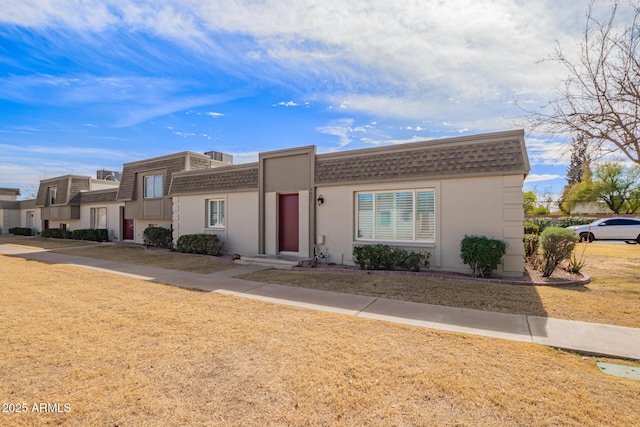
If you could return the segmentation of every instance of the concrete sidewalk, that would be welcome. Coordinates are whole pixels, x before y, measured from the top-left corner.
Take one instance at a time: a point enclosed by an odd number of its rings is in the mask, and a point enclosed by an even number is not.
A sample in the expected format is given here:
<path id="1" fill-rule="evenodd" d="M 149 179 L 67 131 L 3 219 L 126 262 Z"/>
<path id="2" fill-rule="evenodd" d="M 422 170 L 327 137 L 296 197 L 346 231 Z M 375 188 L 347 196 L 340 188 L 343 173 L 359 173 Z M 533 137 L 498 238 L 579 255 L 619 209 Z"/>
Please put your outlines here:
<path id="1" fill-rule="evenodd" d="M 492 312 L 409 302 L 381 298 L 340 293 L 256 282 L 235 278 L 234 276 L 264 269 L 264 266 L 247 265 L 213 274 L 202 274 L 67 255 L 40 250 L 30 250 L 13 246 L 0 245 L 0 254 L 12 255 L 43 262 L 73 265 L 127 276 L 149 281 L 203 291 L 216 292 L 276 303 L 435 329 L 539 344 L 591 354 L 640 360 L 640 329 L 533 316 Z"/>

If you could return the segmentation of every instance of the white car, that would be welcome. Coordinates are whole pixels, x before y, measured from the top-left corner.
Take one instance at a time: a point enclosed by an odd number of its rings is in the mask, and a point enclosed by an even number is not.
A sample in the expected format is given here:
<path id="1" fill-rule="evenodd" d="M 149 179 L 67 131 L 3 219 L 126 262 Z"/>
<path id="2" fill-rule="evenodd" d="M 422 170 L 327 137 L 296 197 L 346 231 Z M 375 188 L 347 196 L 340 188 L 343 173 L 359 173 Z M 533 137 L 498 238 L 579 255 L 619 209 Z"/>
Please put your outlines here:
<path id="1" fill-rule="evenodd" d="M 630 218 L 605 218 L 596 221 L 590 224 L 578 226 L 569 226 L 567 228 L 576 232 L 580 237 L 580 241 L 587 241 L 591 242 L 595 240 L 620 240 L 629 243 L 635 242 L 640 244 L 640 219 Z"/>

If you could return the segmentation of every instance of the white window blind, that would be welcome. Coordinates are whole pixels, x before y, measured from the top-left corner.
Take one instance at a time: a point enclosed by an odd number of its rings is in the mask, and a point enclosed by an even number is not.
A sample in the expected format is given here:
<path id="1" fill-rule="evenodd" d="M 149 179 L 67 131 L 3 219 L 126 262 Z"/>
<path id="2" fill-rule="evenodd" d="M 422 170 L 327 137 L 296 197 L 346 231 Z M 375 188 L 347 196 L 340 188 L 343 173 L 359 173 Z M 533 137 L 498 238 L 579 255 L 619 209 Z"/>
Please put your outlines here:
<path id="1" fill-rule="evenodd" d="M 420 241 L 431 242 L 435 241 L 435 190 L 405 190 L 393 192 L 366 192 L 358 193 L 356 199 L 356 220 L 357 224 L 356 239 L 361 240 L 375 240 Z"/>
<path id="2" fill-rule="evenodd" d="M 373 239 L 373 194 L 358 194 L 357 201 L 358 206 L 357 209 L 358 215 L 357 224 L 358 222 L 357 235 L 358 239 Z"/>
<path id="3" fill-rule="evenodd" d="M 225 201 L 222 199 L 209 200 L 209 227 L 224 227 L 225 223 Z"/>

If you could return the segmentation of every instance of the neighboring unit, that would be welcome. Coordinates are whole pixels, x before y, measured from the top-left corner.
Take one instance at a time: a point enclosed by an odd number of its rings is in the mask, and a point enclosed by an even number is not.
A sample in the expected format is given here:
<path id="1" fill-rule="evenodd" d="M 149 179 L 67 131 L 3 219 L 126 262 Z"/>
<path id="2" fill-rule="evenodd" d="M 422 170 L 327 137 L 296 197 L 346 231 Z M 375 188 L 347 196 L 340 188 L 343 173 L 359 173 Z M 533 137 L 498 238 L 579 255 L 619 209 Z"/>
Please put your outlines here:
<path id="1" fill-rule="evenodd" d="M 460 242 L 465 235 L 482 235 L 508 241 L 509 247 L 497 274 L 520 277 L 524 271 L 523 248 L 523 182 L 530 169 L 522 131 L 503 132 L 317 155 L 314 145 L 261 153 L 256 163 L 233 165 L 231 156 L 217 151 L 204 154 L 184 152 L 124 164 L 121 177 L 114 173 L 104 174 L 120 181 L 69 175 L 41 181 L 37 201 L 30 201 L 37 212 L 31 219 L 43 227 L 80 228 L 108 228 L 112 239 L 143 243 L 142 233 L 149 226 L 172 228 L 174 241 L 184 235 L 198 233 L 216 234 L 225 244 L 225 252 L 246 255 L 288 255 L 308 259 L 321 253 L 325 262 L 353 265 L 352 254 L 354 246 L 380 243 L 412 250 L 430 252 L 430 268 L 437 270 L 469 273 L 469 269 L 460 258 Z"/>

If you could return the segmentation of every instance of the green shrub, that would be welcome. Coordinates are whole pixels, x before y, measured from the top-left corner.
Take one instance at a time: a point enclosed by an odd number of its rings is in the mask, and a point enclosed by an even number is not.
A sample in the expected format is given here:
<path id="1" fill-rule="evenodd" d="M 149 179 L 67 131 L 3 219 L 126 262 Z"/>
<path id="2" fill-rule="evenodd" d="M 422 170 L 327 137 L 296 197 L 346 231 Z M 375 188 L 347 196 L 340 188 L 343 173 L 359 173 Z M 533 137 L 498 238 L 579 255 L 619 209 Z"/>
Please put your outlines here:
<path id="1" fill-rule="evenodd" d="M 487 278 L 491 276 L 491 272 L 496 269 L 505 253 L 506 253 L 507 243 L 501 240 L 489 238 L 485 236 L 471 236 L 465 235 L 461 242 L 461 257 L 464 263 L 470 265 L 473 273 L 474 277 L 483 277 Z"/>
<path id="2" fill-rule="evenodd" d="M 535 208 L 533 213 L 536 215 L 548 215 L 550 212 L 548 208 L 541 206 L 536 208 Z"/>
<path id="3" fill-rule="evenodd" d="M 539 228 L 539 233 L 543 232 L 545 228 L 551 226 L 552 224 L 552 219 L 550 218 L 530 218 L 526 221 L 537 225 Z"/>
<path id="4" fill-rule="evenodd" d="M 524 246 L 525 258 L 529 258 L 536 255 L 538 252 L 539 242 L 539 238 L 538 234 L 525 234 L 523 241 L 524 241 Z"/>
<path id="5" fill-rule="evenodd" d="M 32 236 L 34 231 L 30 228 L 15 227 L 8 229 L 9 233 L 16 235 Z"/>
<path id="6" fill-rule="evenodd" d="M 364 270 L 389 270 L 404 269 L 412 271 L 419 271 L 421 266 L 428 268 L 430 255 L 427 251 L 414 252 L 381 244 L 376 245 L 369 245 L 357 246 L 353 248 L 353 259 L 354 263 Z"/>
<path id="7" fill-rule="evenodd" d="M 536 224 L 532 222 L 528 221 L 524 221 L 523 223 L 524 229 L 524 233 L 527 234 L 538 234 L 539 232 L 540 227 Z"/>
<path id="8" fill-rule="evenodd" d="M 576 234 L 571 230 L 559 227 L 549 227 L 544 230 L 540 236 L 540 247 L 542 251 L 543 261 L 543 277 L 549 277 L 560 263 L 569 257 L 574 249 L 578 238 Z"/>
<path id="9" fill-rule="evenodd" d="M 558 226 L 565 228 L 570 226 L 590 224 L 598 219 L 594 217 L 572 216 L 560 217 L 558 221 Z"/>
<path id="10" fill-rule="evenodd" d="M 41 237 L 45 237 L 65 239 L 71 239 L 72 237 L 72 232 L 67 230 L 65 230 L 58 228 L 50 228 L 44 230 L 40 233 Z"/>
<path id="11" fill-rule="evenodd" d="M 220 256 L 222 253 L 224 242 L 220 241 L 217 235 L 205 234 L 190 234 L 188 235 L 184 235 L 179 238 L 176 245 L 176 251 L 184 253 L 189 253 L 202 254 L 216 256 Z"/>
<path id="12" fill-rule="evenodd" d="M 150 246 L 155 246 L 163 248 L 172 249 L 173 245 L 172 230 L 162 227 L 149 227 L 144 230 L 143 235 L 143 241 L 145 245 Z"/>
<path id="13" fill-rule="evenodd" d="M 103 242 L 108 241 L 108 229 L 77 229 L 72 232 L 72 238 L 78 240 L 85 240 L 90 241 Z"/>

